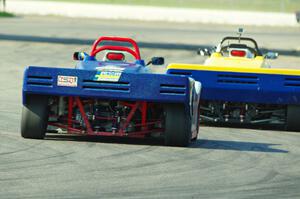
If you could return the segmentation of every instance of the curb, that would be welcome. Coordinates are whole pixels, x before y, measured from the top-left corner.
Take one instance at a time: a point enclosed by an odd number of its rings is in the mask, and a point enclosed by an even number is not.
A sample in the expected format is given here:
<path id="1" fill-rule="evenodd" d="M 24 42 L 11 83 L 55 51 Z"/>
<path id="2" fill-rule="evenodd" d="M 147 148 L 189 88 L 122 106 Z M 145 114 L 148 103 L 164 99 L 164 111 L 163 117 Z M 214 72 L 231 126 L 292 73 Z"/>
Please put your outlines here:
<path id="1" fill-rule="evenodd" d="M 50 15 L 79 18 L 88 18 L 111 19 L 117 20 L 120 19 L 147 21 L 163 21 L 170 22 L 193 23 L 222 24 L 235 25 L 273 26 L 282 26 L 295 27 L 300 25 L 297 22 L 295 14 L 287 13 L 258 12 L 236 11 L 209 10 L 205 9 L 175 8 L 170 8 L 146 6 L 137 6 L 119 5 L 76 3 L 61 2 L 22 0 L 24 1 L 13 0 L 7 1 L 7 11 L 17 14 L 26 15 Z"/>

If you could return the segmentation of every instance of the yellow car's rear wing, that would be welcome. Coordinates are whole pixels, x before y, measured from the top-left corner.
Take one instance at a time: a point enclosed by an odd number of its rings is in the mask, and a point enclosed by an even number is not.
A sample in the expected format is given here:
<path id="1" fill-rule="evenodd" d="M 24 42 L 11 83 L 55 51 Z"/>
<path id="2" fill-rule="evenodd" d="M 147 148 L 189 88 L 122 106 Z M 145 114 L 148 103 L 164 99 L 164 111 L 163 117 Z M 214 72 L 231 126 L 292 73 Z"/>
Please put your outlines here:
<path id="1" fill-rule="evenodd" d="M 300 76 L 300 70 L 296 69 L 292 69 L 274 68 L 248 68 L 240 66 L 241 67 L 233 66 L 235 67 L 221 66 L 211 66 L 195 64 L 189 64 L 171 63 L 173 64 L 168 65 L 167 69 L 173 69 L 188 70 L 217 71 L 230 72 L 249 73 L 269 74 L 288 75 L 293 75 Z"/>

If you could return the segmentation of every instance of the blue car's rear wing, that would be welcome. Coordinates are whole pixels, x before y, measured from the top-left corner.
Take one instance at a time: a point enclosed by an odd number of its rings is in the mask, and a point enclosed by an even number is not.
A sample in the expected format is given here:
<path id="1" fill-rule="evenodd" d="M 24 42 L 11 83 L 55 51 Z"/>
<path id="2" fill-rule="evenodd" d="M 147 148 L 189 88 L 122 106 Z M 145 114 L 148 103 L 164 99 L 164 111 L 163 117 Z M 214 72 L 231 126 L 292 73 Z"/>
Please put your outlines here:
<path id="1" fill-rule="evenodd" d="M 202 83 L 201 99 L 204 100 L 218 101 L 239 102 L 253 103 L 272 104 L 300 104 L 300 75 L 282 74 L 275 74 L 238 72 L 203 70 L 192 70 L 171 68 L 167 72 L 168 74 L 183 75 L 189 76 Z"/>
<path id="2" fill-rule="evenodd" d="M 127 73 L 123 72 L 117 79 L 105 81 L 105 74 L 104 76 L 104 80 L 98 80 L 99 71 L 92 71 L 73 69 L 52 68 L 44 67 L 29 67 L 25 70 L 23 86 L 23 104 L 25 99 L 26 94 L 37 94 L 59 96 L 75 96 L 96 98 L 103 99 L 121 100 L 140 101 L 183 103 L 188 104 L 190 93 L 190 85 L 188 77 L 172 75 L 155 74 Z"/>

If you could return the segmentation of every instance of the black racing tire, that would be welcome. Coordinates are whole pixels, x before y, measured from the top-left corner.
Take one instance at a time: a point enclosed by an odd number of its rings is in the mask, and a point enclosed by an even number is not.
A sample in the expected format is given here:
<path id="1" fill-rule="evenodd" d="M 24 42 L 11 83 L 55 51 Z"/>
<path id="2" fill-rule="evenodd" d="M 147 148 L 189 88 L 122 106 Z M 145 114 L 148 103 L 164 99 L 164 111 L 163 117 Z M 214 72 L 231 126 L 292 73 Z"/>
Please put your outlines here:
<path id="1" fill-rule="evenodd" d="M 189 114 L 186 113 L 185 108 L 183 104 L 169 104 L 165 106 L 165 115 L 166 113 L 165 122 L 165 144 L 169 146 L 172 146 L 185 147 L 189 145 L 191 137 L 191 122 Z"/>
<path id="2" fill-rule="evenodd" d="M 287 110 L 287 115 L 286 122 L 287 130 L 292 131 L 300 131 L 300 122 L 299 118 L 300 112 L 300 106 L 298 105 L 288 105 Z"/>
<path id="3" fill-rule="evenodd" d="M 22 137 L 26 138 L 35 139 L 43 139 L 45 136 L 47 127 L 49 110 L 48 105 L 48 98 L 47 96 L 37 95 L 30 95 L 26 96 L 26 103 L 23 107 L 22 111 L 21 128 L 21 133 Z"/>

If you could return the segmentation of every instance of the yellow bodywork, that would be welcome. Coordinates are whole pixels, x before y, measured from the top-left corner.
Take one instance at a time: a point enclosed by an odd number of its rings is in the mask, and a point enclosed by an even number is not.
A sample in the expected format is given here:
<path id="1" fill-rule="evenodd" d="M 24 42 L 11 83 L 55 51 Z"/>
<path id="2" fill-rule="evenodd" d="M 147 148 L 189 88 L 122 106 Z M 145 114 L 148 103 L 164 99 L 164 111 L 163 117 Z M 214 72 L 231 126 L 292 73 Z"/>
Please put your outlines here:
<path id="1" fill-rule="evenodd" d="M 236 57 L 224 57 L 220 54 L 222 53 L 214 53 L 206 60 L 204 65 L 213 66 L 221 66 L 236 67 L 255 68 L 260 68 L 265 67 L 265 61 L 263 57 L 261 56 L 257 56 L 254 58 Z"/>
<path id="2" fill-rule="evenodd" d="M 236 72 L 247 73 L 273 74 L 291 75 L 295 75 L 300 76 L 300 70 L 294 69 L 267 68 L 263 66 L 265 66 L 265 59 L 261 56 L 257 56 L 251 59 L 247 58 L 229 57 L 224 57 L 219 53 L 213 53 L 210 58 L 206 60 L 204 65 L 192 64 L 187 64 L 173 63 L 167 66 L 167 69 L 193 70 L 210 71 Z"/>

